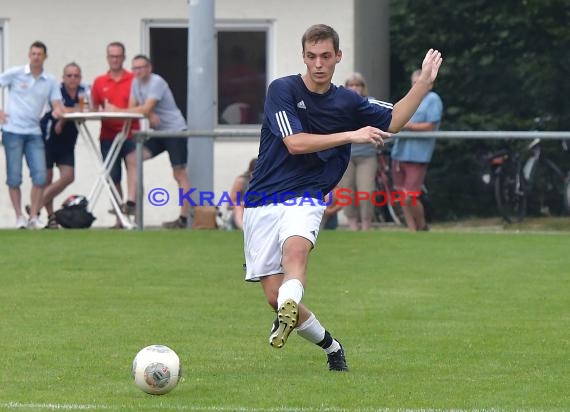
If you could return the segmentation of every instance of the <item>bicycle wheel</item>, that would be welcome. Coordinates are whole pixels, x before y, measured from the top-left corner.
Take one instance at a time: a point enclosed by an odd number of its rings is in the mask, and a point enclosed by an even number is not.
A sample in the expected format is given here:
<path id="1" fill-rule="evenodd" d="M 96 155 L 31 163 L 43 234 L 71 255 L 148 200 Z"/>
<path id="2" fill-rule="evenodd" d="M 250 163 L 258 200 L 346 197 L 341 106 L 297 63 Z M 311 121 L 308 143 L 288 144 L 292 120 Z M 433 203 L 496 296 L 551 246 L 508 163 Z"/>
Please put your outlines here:
<path id="1" fill-rule="evenodd" d="M 374 215 L 377 223 L 387 223 L 391 221 L 391 218 L 390 218 L 388 209 L 385 205 L 381 206 L 375 205 L 374 208 Z M 378 195 L 375 200 L 377 204 L 382 202 L 382 198 Z M 377 188 L 377 190 L 381 190 L 382 192 L 382 188 Z"/>
<path id="2" fill-rule="evenodd" d="M 434 212 L 433 207 L 427 186 L 424 183 L 422 186 L 422 192 L 419 198 L 421 202 L 424 209 L 424 213 L 427 224 L 428 223 L 432 221 Z"/>
<path id="3" fill-rule="evenodd" d="M 392 220 L 396 225 L 403 226 L 405 225 L 405 219 L 403 211 L 403 207 L 401 203 L 402 200 L 396 197 L 392 197 L 392 195 L 390 195 L 386 206 Z"/>
<path id="4" fill-rule="evenodd" d="M 498 169 L 495 181 L 495 196 L 497 207 L 499 212 L 506 222 L 510 223 L 519 222 L 523 220 L 526 214 L 526 187 L 524 178 L 517 165 L 511 162 L 507 162 Z"/>
<path id="5" fill-rule="evenodd" d="M 565 214 L 570 214 L 570 175 L 568 175 L 565 180 L 563 190 L 563 196 L 564 210 Z"/>
<path id="6" fill-rule="evenodd" d="M 397 225 L 404 225 L 405 223 L 404 217 L 401 204 L 396 200 L 391 197 L 391 181 L 385 174 L 377 183 L 377 192 L 379 192 L 376 196 L 375 203 L 376 205 L 374 209 L 376 218 L 378 222 L 385 223 L 391 222 Z M 384 182 L 386 180 L 386 185 Z"/>
<path id="7" fill-rule="evenodd" d="M 385 223 L 389 221 L 389 213 L 385 204 L 382 203 L 383 201 L 382 197 L 378 194 L 375 194 L 374 205 L 374 215 L 377 222 L 381 223 Z M 382 164 L 380 163 L 378 167 L 376 178 L 376 192 L 385 193 L 384 183 L 384 178 L 383 174 L 386 173 L 381 170 Z"/>
<path id="8" fill-rule="evenodd" d="M 527 204 L 527 214 L 533 213 L 542 216 L 559 216 L 564 214 L 566 209 L 565 181 L 565 177 L 563 173 L 554 162 L 546 158 L 542 158 L 538 163 L 535 171 L 532 176 L 532 180 L 526 189 L 529 194 L 529 198 Z"/>
<path id="9" fill-rule="evenodd" d="M 374 210 L 377 221 L 383 223 L 391 222 L 397 225 L 403 225 L 404 223 L 403 214 L 400 207 L 398 212 L 398 205 L 394 205 L 390 195 L 393 188 L 392 178 L 390 168 L 390 158 L 384 153 L 380 153 L 378 159 L 378 168 L 376 178 L 376 188 L 377 192 L 375 202 L 375 206 Z"/>

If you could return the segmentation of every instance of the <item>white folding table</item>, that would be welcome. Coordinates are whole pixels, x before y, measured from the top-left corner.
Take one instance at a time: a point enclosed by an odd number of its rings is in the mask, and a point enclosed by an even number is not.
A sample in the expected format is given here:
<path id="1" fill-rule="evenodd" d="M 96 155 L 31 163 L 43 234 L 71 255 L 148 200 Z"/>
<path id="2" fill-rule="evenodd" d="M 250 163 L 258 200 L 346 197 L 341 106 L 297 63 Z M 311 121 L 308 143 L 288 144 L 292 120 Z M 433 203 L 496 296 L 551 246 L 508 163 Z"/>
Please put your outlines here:
<path id="1" fill-rule="evenodd" d="M 98 174 L 96 181 L 87 197 L 88 201 L 88 210 L 92 212 L 103 188 L 107 190 L 112 206 L 121 222 L 124 227 L 130 229 L 134 228 L 134 226 L 122 211 L 119 203 L 120 197 L 114 184 L 110 176 L 112 166 L 118 157 L 121 149 L 128 136 L 131 126 L 133 120 L 143 119 L 144 115 L 138 113 L 120 112 L 75 112 L 63 114 L 64 119 L 74 121 L 78 130 L 80 136 L 85 140 L 96 160 L 101 165 L 101 169 Z M 112 120 L 124 120 L 122 131 L 114 139 L 106 159 L 103 159 L 96 139 L 94 139 L 87 126 L 87 121 L 94 120 Z"/>

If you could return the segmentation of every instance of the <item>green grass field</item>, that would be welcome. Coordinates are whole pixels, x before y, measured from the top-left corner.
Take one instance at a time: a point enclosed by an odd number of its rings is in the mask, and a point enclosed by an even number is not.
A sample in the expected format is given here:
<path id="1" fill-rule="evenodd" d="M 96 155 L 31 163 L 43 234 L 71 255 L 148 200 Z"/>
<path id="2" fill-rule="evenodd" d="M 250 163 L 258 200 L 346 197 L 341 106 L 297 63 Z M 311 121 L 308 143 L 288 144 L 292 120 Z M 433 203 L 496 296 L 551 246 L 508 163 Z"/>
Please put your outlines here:
<path id="1" fill-rule="evenodd" d="M 304 301 L 346 348 L 350 373 L 329 373 L 323 351 L 293 334 L 283 350 L 272 349 L 266 341 L 274 316 L 265 302 L 259 285 L 243 282 L 242 234 L 235 232 L 164 232 L 68 231 L 0 231 L 0 339 L 2 370 L 0 377 L 0 411 L 77 410 L 156 411 L 373 411 L 435 410 L 504 411 L 570 411 L 570 243 L 566 234 L 481 233 L 376 231 L 367 233 L 323 232 L 312 256 Z M 140 348 L 157 342 L 175 348 L 184 365 L 184 380 L 166 396 L 148 396 L 135 387 L 130 375 L 131 361 Z"/>

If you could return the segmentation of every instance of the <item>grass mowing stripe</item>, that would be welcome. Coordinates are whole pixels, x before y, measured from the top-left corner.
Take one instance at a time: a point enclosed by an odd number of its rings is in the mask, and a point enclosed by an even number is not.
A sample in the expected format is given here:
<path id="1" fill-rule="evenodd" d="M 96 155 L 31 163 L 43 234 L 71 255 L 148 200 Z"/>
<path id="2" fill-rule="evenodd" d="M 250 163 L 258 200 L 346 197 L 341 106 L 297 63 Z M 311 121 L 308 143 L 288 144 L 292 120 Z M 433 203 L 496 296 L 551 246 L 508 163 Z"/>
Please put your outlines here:
<path id="1" fill-rule="evenodd" d="M 316 409 L 310 408 L 297 408 L 293 409 L 286 407 L 278 407 L 262 409 L 242 407 L 192 406 L 179 406 L 174 408 L 167 406 L 163 407 L 159 406 L 154 406 L 147 408 L 138 406 L 137 410 L 151 409 L 155 410 L 168 409 L 166 410 L 206 411 L 223 412 L 227 411 L 240 412 L 283 412 L 287 411 L 306 412 L 340 412 L 347 411 L 347 409 L 329 408 L 320 408 Z M 106 405 L 88 405 L 44 404 L 24 404 L 16 402 L 3 403 L 5 404 L 0 403 L 0 407 L 8 409 L 51 410 L 91 410 L 95 409 L 106 410 L 113 410 L 113 407 Z M 394 409 L 364 409 L 360 412 L 501 412 L 501 410 L 493 408 L 489 409 L 474 409 L 470 410 L 456 409 L 445 410 L 439 409 L 406 409 L 402 408 Z M 128 410 L 132 408 L 127 405 L 121 405 L 119 410 Z M 534 410 L 521 410 L 518 412 L 534 412 Z"/>
<path id="2" fill-rule="evenodd" d="M 15 402 L 8 402 L 6 403 L 0 403 L 0 408 L 8 410 L 20 410 L 24 409 L 31 410 L 85 410 L 110 409 L 109 407 L 102 405 L 91 405 L 69 404 L 31 404 Z"/>

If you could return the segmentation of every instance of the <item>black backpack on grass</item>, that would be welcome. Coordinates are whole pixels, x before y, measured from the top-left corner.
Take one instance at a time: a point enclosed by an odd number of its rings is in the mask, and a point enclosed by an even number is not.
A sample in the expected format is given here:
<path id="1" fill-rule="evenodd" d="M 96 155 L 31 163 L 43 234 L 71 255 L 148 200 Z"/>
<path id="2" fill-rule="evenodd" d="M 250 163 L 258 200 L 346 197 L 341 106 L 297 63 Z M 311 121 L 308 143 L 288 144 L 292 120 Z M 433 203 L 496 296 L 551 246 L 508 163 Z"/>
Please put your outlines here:
<path id="1" fill-rule="evenodd" d="M 71 195 L 62 203 L 62 208 L 56 211 L 55 214 L 56 220 L 58 224 L 65 228 L 75 229 L 84 228 L 89 228 L 96 219 L 87 209 L 88 201 L 86 197 L 81 195 Z"/>

